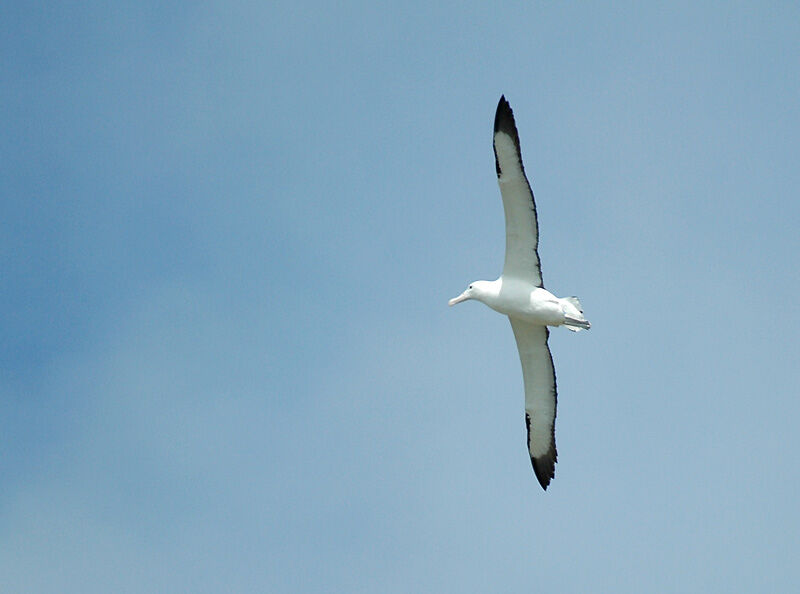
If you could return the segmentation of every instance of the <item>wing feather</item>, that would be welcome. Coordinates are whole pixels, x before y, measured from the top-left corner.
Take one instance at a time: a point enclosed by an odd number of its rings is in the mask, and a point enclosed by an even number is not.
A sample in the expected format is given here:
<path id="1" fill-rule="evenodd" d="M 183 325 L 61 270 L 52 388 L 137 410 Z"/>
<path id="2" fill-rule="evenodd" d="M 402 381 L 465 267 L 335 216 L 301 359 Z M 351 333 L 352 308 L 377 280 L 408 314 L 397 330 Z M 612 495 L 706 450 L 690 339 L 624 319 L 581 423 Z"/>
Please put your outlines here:
<path id="1" fill-rule="evenodd" d="M 542 488 L 546 490 L 555 473 L 555 465 L 557 461 L 557 453 L 555 439 L 555 424 L 557 404 L 557 391 L 555 371 L 551 354 L 548 344 L 549 331 L 546 326 L 536 325 L 510 318 L 511 324 L 517 344 L 522 367 L 525 392 L 525 414 L 528 438 L 528 449 L 535 474 Z"/>
<path id="2" fill-rule="evenodd" d="M 498 103 L 494 125 L 494 135 L 493 142 L 497 174 L 505 213 L 506 231 L 506 249 L 503 276 L 519 278 L 531 282 L 536 286 L 542 287 L 541 267 L 538 252 L 538 224 L 534 196 L 524 170 L 521 154 L 519 138 L 512 109 L 503 95 Z"/>

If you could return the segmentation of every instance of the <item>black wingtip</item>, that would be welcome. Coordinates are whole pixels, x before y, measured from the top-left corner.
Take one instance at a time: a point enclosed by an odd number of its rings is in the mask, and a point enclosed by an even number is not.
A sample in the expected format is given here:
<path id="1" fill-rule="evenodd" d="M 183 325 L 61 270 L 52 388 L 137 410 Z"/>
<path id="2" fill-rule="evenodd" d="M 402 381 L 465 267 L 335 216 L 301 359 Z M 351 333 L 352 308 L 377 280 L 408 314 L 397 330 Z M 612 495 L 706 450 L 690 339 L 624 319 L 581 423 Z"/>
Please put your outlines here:
<path id="1" fill-rule="evenodd" d="M 513 112 L 509 104 L 504 95 L 502 95 L 497 107 L 494 123 L 494 132 L 495 136 L 499 132 L 506 134 L 512 138 L 516 148 L 520 166 L 524 173 L 524 167 L 522 163 L 521 151 L 519 137 L 514 118 Z M 495 149 L 495 156 L 496 172 L 499 177 L 501 174 L 501 170 Z"/>
<path id="2" fill-rule="evenodd" d="M 513 112 L 509 104 L 504 95 L 502 94 L 497 106 L 494 124 L 494 132 L 503 131 L 514 137 L 516 136 L 516 128 L 514 120 Z"/>
<path id="3" fill-rule="evenodd" d="M 554 478 L 555 472 L 555 466 L 557 462 L 557 452 L 555 442 L 554 425 L 551 444 L 549 449 L 545 455 L 537 457 L 530 456 L 533 469 L 536 477 L 545 492 L 550 482 Z M 527 442 L 530 448 L 530 416 L 526 411 L 526 416 Z"/>
<path id="4" fill-rule="evenodd" d="M 531 457 L 531 461 L 535 475 L 542 488 L 546 491 L 555 474 L 555 466 L 557 459 L 556 449 L 552 448 L 546 455 L 537 458 Z"/>

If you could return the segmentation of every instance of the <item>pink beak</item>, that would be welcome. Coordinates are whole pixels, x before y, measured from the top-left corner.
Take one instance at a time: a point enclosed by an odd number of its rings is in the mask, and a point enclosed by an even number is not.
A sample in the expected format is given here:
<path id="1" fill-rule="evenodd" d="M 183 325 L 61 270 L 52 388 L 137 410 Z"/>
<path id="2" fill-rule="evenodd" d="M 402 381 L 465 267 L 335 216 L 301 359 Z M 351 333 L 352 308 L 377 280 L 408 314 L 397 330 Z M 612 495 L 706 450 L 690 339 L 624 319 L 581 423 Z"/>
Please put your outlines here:
<path id="1" fill-rule="evenodd" d="M 460 295 L 459 296 L 452 299 L 448 302 L 449 306 L 453 306 L 470 298 L 468 296 L 466 291 Z"/>

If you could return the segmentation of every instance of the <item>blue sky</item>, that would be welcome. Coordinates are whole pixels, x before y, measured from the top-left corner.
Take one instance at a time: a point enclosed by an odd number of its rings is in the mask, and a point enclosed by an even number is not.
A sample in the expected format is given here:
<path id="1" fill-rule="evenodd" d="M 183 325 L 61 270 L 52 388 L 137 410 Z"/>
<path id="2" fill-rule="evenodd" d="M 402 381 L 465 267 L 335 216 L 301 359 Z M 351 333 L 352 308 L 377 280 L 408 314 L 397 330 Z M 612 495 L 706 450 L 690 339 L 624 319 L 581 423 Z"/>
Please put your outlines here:
<path id="1" fill-rule="evenodd" d="M 792 3 L 557 4 L 528 2 L 278 3 L 6 3 L 0 10 L 0 320 L 0 590 L 12 592 L 584 592 L 791 591 L 800 587 L 798 336 L 800 137 L 800 10 Z M 537 198 L 545 285 L 556 294 L 579 294 L 594 328 L 578 335 L 555 330 L 550 338 L 559 381 L 557 476 L 546 494 L 537 485 L 525 452 L 521 373 L 511 330 L 505 320 L 479 304 L 445 305 L 472 280 L 498 276 L 503 256 L 503 218 L 491 148 L 493 110 L 504 92 L 515 110 L 526 166 Z"/>

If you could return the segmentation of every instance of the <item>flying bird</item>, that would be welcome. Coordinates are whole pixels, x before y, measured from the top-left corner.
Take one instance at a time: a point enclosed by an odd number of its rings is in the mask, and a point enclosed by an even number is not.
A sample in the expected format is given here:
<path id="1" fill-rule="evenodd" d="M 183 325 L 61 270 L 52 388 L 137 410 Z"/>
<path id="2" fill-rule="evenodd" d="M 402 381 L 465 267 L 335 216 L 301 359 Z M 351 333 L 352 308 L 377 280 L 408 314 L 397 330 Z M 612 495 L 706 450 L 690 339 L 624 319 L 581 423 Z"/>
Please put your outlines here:
<path id="1" fill-rule="evenodd" d="M 496 169 L 505 214 L 506 232 L 505 260 L 502 275 L 494 281 L 473 281 L 461 295 L 449 301 L 450 306 L 472 299 L 482 302 L 496 311 L 509 317 L 521 360 L 525 393 L 525 416 L 529 454 L 535 475 L 542 488 L 546 490 L 555 473 L 557 454 L 555 439 L 557 392 L 554 365 L 548 344 L 549 326 L 563 326 L 575 332 L 591 327 L 585 318 L 579 300 L 575 297 L 558 298 L 543 287 L 538 247 L 539 234 L 536 207 L 532 190 L 525 174 L 520 148 L 520 142 L 512 110 L 505 97 L 501 96 L 495 115 L 493 143 Z"/>

